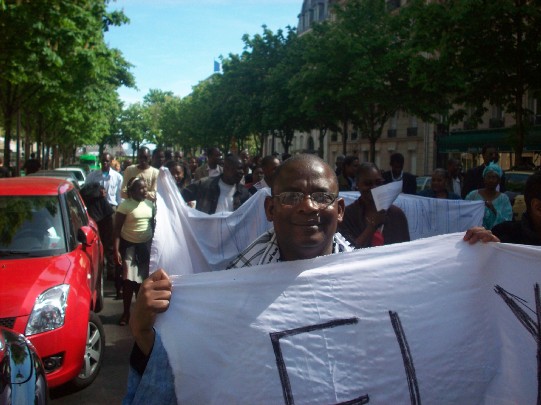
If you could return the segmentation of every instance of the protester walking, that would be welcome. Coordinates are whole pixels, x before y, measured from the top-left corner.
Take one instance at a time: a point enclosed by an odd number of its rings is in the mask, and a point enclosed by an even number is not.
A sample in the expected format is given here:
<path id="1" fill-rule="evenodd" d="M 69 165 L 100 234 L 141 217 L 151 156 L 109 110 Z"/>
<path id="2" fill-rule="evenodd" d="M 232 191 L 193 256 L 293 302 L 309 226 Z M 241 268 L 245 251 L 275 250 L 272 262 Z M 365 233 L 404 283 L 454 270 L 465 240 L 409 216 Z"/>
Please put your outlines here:
<path id="1" fill-rule="evenodd" d="M 129 322 L 131 301 L 133 294 L 137 294 L 142 281 L 149 276 L 150 249 L 153 233 L 153 224 L 155 213 L 154 204 L 147 199 L 147 187 L 143 178 L 135 177 L 128 181 L 127 186 L 128 198 L 123 201 L 117 209 L 114 224 L 114 250 L 117 263 L 122 265 L 123 273 L 123 296 L 124 310 L 119 325 L 125 325 Z"/>

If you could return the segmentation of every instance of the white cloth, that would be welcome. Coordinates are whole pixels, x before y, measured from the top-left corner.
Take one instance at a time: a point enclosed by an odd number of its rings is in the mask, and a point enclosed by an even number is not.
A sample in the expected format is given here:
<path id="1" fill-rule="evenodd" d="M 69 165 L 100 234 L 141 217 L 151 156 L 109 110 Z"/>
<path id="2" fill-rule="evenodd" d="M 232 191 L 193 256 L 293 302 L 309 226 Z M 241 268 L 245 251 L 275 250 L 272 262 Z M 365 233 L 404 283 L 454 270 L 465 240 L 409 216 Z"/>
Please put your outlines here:
<path id="1" fill-rule="evenodd" d="M 536 338 L 523 326 L 495 288 L 501 286 L 538 331 L 536 315 L 524 307 L 535 308 L 534 284 L 540 281 L 541 248 L 494 243 L 470 245 L 463 242 L 461 233 L 300 261 L 276 263 L 252 268 L 175 277 L 171 306 L 158 320 L 156 327 L 161 337 L 174 373 L 178 403 L 234 404 L 325 404 L 349 401 L 366 395 L 376 404 L 410 404 L 409 380 L 419 404 L 531 404 L 536 402 L 537 390 Z"/>
<path id="2" fill-rule="evenodd" d="M 168 274 L 188 274 L 223 269 L 241 252 L 262 234 L 272 228 L 272 223 L 267 221 L 264 210 L 264 200 L 269 194 L 269 189 L 260 190 L 252 196 L 234 212 L 225 212 L 209 215 L 191 208 L 186 205 L 172 177 L 165 168 L 161 168 L 158 179 L 158 194 L 156 216 L 156 227 L 152 246 L 150 268 L 151 272 L 161 267 L 167 270 Z M 166 253 L 174 249 L 183 260 L 172 259 Z"/>
<path id="3" fill-rule="evenodd" d="M 216 213 L 223 212 L 233 212 L 234 210 L 233 201 L 233 197 L 236 191 L 236 185 L 231 185 L 224 183 L 221 178 L 218 182 L 220 192 L 217 205 Z"/>
<path id="4" fill-rule="evenodd" d="M 402 209 L 408 221 L 408 226 L 411 240 L 439 235 L 464 231 L 474 226 L 481 226 L 484 214 L 484 203 L 477 201 L 451 200 L 430 198 L 405 194 L 400 194 L 393 203 Z M 341 192 L 339 196 L 344 198 L 346 205 L 349 205 L 359 198 L 359 192 Z"/>

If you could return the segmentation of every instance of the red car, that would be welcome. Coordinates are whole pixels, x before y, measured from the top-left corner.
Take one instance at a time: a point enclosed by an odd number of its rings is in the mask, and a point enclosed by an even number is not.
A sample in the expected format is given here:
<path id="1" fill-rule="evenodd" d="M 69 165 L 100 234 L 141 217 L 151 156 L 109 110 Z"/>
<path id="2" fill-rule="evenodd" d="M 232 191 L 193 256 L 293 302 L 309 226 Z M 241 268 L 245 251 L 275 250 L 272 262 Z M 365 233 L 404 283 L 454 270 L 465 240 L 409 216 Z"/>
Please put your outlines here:
<path id="1" fill-rule="evenodd" d="M 2 281 L 0 288 L 0 324 L 24 335 L 32 342 L 43 362 L 49 387 L 54 387 L 69 382 L 80 388 L 87 386 L 96 378 L 102 362 L 105 340 L 103 328 L 97 313 L 103 306 L 102 285 L 103 249 L 95 222 L 88 216 L 86 208 L 78 192 L 72 183 L 61 179 L 33 177 L 0 179 L 0 274 Z"/>

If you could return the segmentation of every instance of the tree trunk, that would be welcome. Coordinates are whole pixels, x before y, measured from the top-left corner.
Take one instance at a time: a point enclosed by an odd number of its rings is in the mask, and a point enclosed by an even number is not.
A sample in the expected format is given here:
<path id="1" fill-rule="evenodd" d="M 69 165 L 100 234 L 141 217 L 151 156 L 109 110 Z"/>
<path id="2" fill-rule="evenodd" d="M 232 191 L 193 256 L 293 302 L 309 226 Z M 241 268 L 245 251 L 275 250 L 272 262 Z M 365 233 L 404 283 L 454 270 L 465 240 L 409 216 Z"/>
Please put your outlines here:
<path id="1" fill-rule="evenodd" d="M 523 95 L 523 91 L 517 91 L 516 96 L 516 122 L 515 145 L 515 166 L 522 166 L 523 162 L 522 159 L 525 137 L 524 112 L 522 103 Z"/>
<path id="2" fill-rule="evenodd" d="M 319 131 L 319 139 L 318 152 L 318 156 L 323 159 L 324 157 L 324 149 L 323 144 L 324 140 L 327 130 L 326 128 L 320 128 Z"/>
<path id="3" fill-rule="evenodd" d="M 12 137 L 12 130 L 13 120 L 12 122 L 13 116 L 9 113 L 4 114 L 4 125 L 5 123 L 4 130 L 5 130 L 4 137 L 4 166 L 10 167 L 11 161 L 10 163 L 11 156 L 10 149 L 10 145 Z"/>
<path id="4" fill-rule="evenodd" d="M 342 154 L 345 156 L 347 156 L 347 146 L 348 134 L 349 120 L 350 119 L 346 118 L 343 120 L 342 139 Z"/>

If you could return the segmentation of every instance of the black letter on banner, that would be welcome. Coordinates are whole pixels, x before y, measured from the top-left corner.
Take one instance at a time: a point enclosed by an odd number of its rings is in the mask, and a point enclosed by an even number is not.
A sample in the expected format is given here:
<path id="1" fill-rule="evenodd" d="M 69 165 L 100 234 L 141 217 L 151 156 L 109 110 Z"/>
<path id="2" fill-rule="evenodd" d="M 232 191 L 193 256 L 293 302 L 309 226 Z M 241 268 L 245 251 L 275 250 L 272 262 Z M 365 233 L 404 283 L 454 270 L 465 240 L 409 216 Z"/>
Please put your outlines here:
<path id="1" fill-rule="evenodd" d="M 278 332 L 269 333 L 271 340 L 275 356 L 282 387 L 284 399 L 286 405 L 294 405 L 294 400 L 289 378 L 286 365 L 285 364 L 279 340 L 284 337 L 292 336 L 304 333 L 332 328 L 339 326 L 357 324 L 358 322 L 358 318 L 345 319 L 335 320 L 321 324 L 314 325 Z M 361 405 L 369 403 L 369 395 L 364 395 L 349 401 L 339 403 L 335 405 Z"/>
<path id="2" fill-rule="evenodd" d="M 525 305 L 527 301 L 508 292 L 498 285 L 495 286 L 495 291 L 504 301 L 519 321 L 533 337 L 537 344 L 537 377 L 538 383 L 537 404 L 541 405 L 541 324 L 541 303 L 540 288 L 537 282 L 534 287 L 535 299 L 535 311 Z M 531 311 L 537 316 L 535 322 L 519 305 L 517 301 Z"/>
<path id="3" fill-rule="evenodd" d="M 400 319 L 397 313 L 389 310 L 392 325 L 396 335 L 401 352 L 405 369 L 410 395 L 410 400 L 412 405 L 421 405 L 421 399 L 414 365 L 410 350 Z"/>

